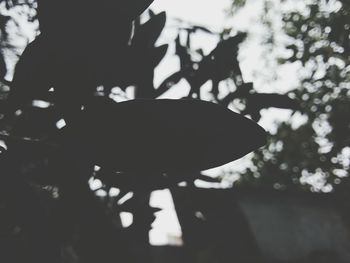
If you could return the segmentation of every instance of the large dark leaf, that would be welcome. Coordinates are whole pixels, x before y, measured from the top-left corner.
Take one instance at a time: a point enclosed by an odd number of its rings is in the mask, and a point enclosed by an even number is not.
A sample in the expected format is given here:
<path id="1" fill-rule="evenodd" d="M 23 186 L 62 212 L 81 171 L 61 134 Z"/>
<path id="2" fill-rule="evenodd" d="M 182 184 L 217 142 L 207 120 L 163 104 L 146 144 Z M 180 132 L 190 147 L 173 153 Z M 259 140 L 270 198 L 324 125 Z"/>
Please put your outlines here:
<path id="1" fill-rule="evenodd" d="M 100 48 L 107 45 L 110 46 L 112 42 L 116 42 L 116 35 L 119 42 L 126 43 L 129 39 L 130 35 L 131 23 L 134 18 L 147 7 L 150 1 L 138 1 L 138 4 L 130 5 L 130 1 L 127 2 L 103 0 L 99 1 L 87 0 L 78 0 L 74 1 L 64 0 L 59 1 L 51 0 L 38 0 L 38 16 L 41 33 L 47 35 L 52 42 L 57 45 L 64 45 L 65 47 L 74 46 L 79 52 L 79 49 L 89 49 L 93 44 L 100 47 Z"/>
<path id="2" fill-rule="evenodd" d="M 263 145 L 265 141 L 265 131 L 255 123 L 244 117 L 218 105 L 209 102 L 188 100 L 138 100 L 120 103 L 109 102 L 102 100 L 93 102 L 82 115 L 79 121 L 70 127 L 67 131 L 69 147 L 77 152 L 78 158 L 87 158 L 102 166 L 107 166 L 119 171 L 146 172 L 177 172 L 202 170 L 222 165 L 239 158 Z"/>

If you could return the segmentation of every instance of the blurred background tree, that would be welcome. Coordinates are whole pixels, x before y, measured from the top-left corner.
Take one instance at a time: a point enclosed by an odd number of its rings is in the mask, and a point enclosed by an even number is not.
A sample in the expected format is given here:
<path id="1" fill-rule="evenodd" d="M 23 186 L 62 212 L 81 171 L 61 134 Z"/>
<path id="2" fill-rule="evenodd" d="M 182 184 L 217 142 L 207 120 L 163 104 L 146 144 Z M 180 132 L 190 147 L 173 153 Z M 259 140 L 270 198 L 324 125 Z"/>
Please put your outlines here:
<path id="1" fill-rule="evenodd" d="M 276 38 L 284 37 L 284 56 L 272 58 L 280 65 L 295 63 L 299 68 L 298 74 L 300 82 L 297 88 L 288 92 L 288 96 L 301 102 L 300 109 L 292 114 L 289 120 L 279 123 L 276 132 L 270 136 L 268 146 L 254 155 L 253 160 L 253 166 L 248 168 L 238 183 L 283 190 L 288 189 L 304 189 L 319 192 L 329 192 L 347 185 L 348 181 L 350 160 L 350 102 L 349 98 L 350 62 L 350 5 L 348 1 L 317 0 L 307 1 L 282 1 L 266 0 L 260 21 L 264 26 L 270 29 L 262 44 L 267 49 L 273 50 L 278 45 Z M 237 11 L 245 6 L 250 1 L 233 1 L 232 11 Z M 277 23 L 281 23 L 281 32 L 273 30 Z M 282 17 L 282 21 L 278 21 L 278 17 Z"/>

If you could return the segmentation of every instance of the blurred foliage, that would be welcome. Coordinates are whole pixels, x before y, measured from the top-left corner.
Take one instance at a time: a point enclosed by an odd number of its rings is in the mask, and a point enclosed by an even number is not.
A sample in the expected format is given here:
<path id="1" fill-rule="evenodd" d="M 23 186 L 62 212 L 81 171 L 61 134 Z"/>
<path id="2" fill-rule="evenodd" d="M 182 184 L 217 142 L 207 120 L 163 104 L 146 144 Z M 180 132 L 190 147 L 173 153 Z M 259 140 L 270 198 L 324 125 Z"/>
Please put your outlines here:
<path id="1" fill-rule="evenodd" d="M 248 169 L 239 183 L 243 184 L 247 183 L 262 187 L 272 187 L 279 190 L 290 189 L 309 189 L 313 191 L 319 191 L 328 192 L 334 189 L 347 189 L 350 164 L 350 85 L 350 5 L 348 1 L 314 0 L 306 2 L 300 1 L 277 1 L 265 0 L 265 6 L 276 5 L 281 11 L 283 21 L 283 32 L 289 41 L 285 47 L 290 57 L 278 59 L 279 64 L 297 63 L 301 65 L 300 83 L 299 87 L 289 93 L 289 97 L 294 98 L 300 101 L 300 108 L 297 115 L 292 116 L 290 120 L 279 124 L 276 134 L 271 135 L 267 148 L 255 154 L 253 159 L 254 167 Z M 296 125 L 295 119 L 302 119 L 302 124 Z M 278 33 L 271 31 L 271 40 Z M 289 5 L 289 9 L 282 8 Z"/>

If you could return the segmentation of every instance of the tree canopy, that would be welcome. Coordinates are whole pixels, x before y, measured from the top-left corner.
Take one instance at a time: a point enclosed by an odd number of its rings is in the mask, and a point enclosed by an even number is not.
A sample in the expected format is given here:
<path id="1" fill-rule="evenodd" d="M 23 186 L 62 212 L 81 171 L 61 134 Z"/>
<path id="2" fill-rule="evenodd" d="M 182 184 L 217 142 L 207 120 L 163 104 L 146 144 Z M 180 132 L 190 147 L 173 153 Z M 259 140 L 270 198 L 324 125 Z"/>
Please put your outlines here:
<path id="1" fill-rule="evenodd" d="M 349 174 L 349 163 L 350 121 L 349 117 L 350 109 L 349 95 L 350 65 L 350 4 L 346 1 L 329 1 L 317 0 L 305 2 L 297 1 L 272 1 L 268 0 L 263 3 L 267 8 L 264 13 L 261 22 L 265 21 L 265 25 L 269 27 L 273 21 L 267 19 L 269 11 L 268 7 L 274 4 L 282 18 L 282 32 L 288 40 L 285 44 L 287 58 L 276 58 L 280 64 L 296 63 L 300 65 L 299 77 L 300 83 L 296 89 L 289 92 L 289 97 L 300 101 L 300 107 L 297 111 L 302 115 L 303 123 L 295 127 L 295 118 L 300 118 L 300 115 L 293 117 L 289 120 L 279 124 L 277 132 L 270 137 L 268 146 L 263 150 L 255 155 L 253 159 L 254 167 L 248 169 L 242 180 L 251 183 L 280 189 L 301 188 L 327 192 L 346 185 Z M 273 46 L 276 35 L 282 33 L 270 31 L 271 35 L 265 45 Z M 245 1 L 233 1 L 233 8 L 243 8 Z"/>

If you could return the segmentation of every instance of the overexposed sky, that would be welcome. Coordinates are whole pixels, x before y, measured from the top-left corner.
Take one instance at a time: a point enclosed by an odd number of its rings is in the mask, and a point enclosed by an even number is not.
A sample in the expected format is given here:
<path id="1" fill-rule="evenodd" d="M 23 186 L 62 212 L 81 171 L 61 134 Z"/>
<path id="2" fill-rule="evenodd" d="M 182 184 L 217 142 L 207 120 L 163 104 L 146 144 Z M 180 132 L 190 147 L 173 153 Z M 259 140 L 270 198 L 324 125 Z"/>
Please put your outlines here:
<path id="1" fill-rule="evenodd" d="M 158 11 L 166 11 L 169 17 L 175 18 L 179 18 L 193 23 L 207 26 L 211 28 L 221 28 L 225 22 L 224 9 L 230 6 L 231 0 L 155 0 L 155 2 L 151 5 L 151 9 Z"/>

